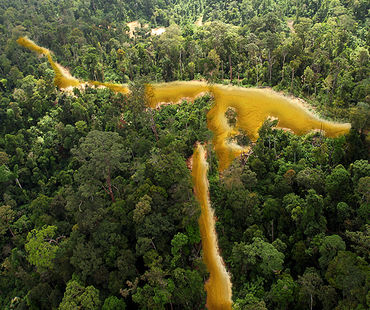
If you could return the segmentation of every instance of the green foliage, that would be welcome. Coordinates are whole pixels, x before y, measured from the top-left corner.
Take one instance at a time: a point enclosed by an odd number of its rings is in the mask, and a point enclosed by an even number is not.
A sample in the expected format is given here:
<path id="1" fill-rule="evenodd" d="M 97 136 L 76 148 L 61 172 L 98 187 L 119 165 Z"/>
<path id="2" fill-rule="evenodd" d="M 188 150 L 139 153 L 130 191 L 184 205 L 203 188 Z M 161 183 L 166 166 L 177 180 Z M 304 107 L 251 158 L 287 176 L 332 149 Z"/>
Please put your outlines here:
<path id="1" fill-rule="evenodd" d="M 7 166 L 3 165 L 1 165 L 0 168 L 0 182 L 3 183 L 9 182 L 13 177 L 13 173 L 11 172 Z"/>
<path id="2" fill-rule="evenodd" d="M 124 310 L 126 309 L 126 305 L 124 301 L 123 300 L 118 298 L 115 296 L 111 296 L 107 298 L 106 298 L 103 305 L 101 309 L 104 310 Z"/>
<path id="3" fill-rule="evenodd" d="M 323 214 L 323 201 L 322 197 L 316 194 L 314 190 L 309 190 L 307 195 L 306 195 L 304 207 L 302 215 L 301 220 L 302 229 L 304 229 L 304 233 L 309 236 L 313 236 L 321 232 L 325 231 L 326 224 L 326 220 Z"/>
<path id="4" fill-rule="evenodd" d="M 299 298 L 302 304 L 308 309 L 312 309 L 316 302 L 316 297 L 320 295 L 320 290 L 323 282 L 319 274 L 312 268 L 307 268 L 304 274 L 298 278 L 298 282 L 301 286 L 299 292 Z"/>
<path id="5" fill-rule="evenodd" d="M 138 287 L 136 293 L 132 295 L 132 298 L 135 303 L 139 304 L 141 308 L 146 309 L 164 309 L 164 306 L 170 302 L 175 286 L 172 279 L 165 279 L 163 270 L 157 267 L 153 267 L 143 275 L 149 279 L 149 283 L 144 285 L 144 287 Z"/>
<path id="6" fill-rule="evenodd" d="M 345 194 L 348 192 L 351 185 L 349 172 L 341 165 L 338 165 L 332 172 L 331 174 L 327 176 L 326 181 L 326 189 L 333 199 L 337 200 L 343 198 L 345 198 Z"/>
<path id="7" fill-rule="evenodd" d="M 27 238 L 27 243 L 25 244 L 25 248 L 28 254 L 27 259 L 30 263 L 40 269 L 40 270 L 53 268 L 57 250 L 58 250 L 58 245 L 56 241 L 52 239 L 55 235 L 57 228 L 56 226 L 45 226 L 39 230 L 35 229 L 28 233 Z"/>
<path id="8" fill-rule="evenodd" d="M 289 308 L 289 304 L 293 302 L 295 293 L 296 285 L 296 284 L 293 279 L 289 274 L 283 274 L 281 278 L 277 280 L 278 281 L 274 284 L 273 284 L 270 291 L 269 296 L 273 302 L 277 307 L 275 308 L 280 309 L 285 309 Z"/>
<path id="9" fill-rule="evenodd" d="M 8 230 L 14 235 L 11 228 L 11 224 L 13 224 L 15 217 L 15 211 L 9 206 L 5 206 L 5 205 L 0 207 L 0 235 L 3 236 L 5 235 Z"/>
<path id="10" fill-rule="evenodd" d="M 256 276 L 258 274 L 265 277 L 271 277 L 275 273 L 280 272 L 283 268 L 284 254 L 278 251 L 274 246 L 269 243 L 264 241 L 257 237 L 253 239 L 253 243 L 249 244 L 241 243 L 235 243 L 232 252 L 232 266 L 238 270 L 242 273 L 250 269 Z"/>
<path id="11" fill-rule="evenodd" d="M 369 265 L 361 258 L 356 256 L 354 253 L 346 251 L 339 251 L 337 256 L 330 262 L 325 276 L 329 283 L 334 287 L 341 290 L 344 298 L 353 303 L 353 307 L 361 304 L 366 305 L 366 298 L 369 289 L 369 285 L 366 280 L 370 272 Z"/>
<path id="12" fill-rule="evenodd" d="M 181 248 L 185 246 L 189 241 L 187 236 L 181 233 L 179 233 L 175 235 L 171 242 L 172 248 L 171 247 L 171 252 L 174 257 L 174 262 L 176 262 L 180 257 L 181 251 L 180 253 Z"/>
<path id="13" fill-rule="evenodd" d="M 94 131 L 90 132 L 81 142 L 79 148 L 71 150 L 73 153 L 81 164 L 81 165 L 75 177 L 80 184 L 79 190 L 84 197 L 90 197 L 103 188 L 105 192 L 110 195 L 113 202 L 115 201 L 114 195 L 111 182 L 113 176 L 115 172 L 122 169 L 122 165 L 121 160 L 128 156 L 121 137 L 116 133 L 108 132 Z"/>
<path id="14" fill-rule="evenodd" d="M 233 310 L 267 310 L 267 308 L 265 302 L 260 300 L 251 294 L 247 294 L 243 299 L 239 298 L 233 304 Z"/>
<path id="15" fill-rule="evenodd" d="M 354 184 L 358 183 L 361 178 L 364 177 L 368 176 L 370 173 L 370 165 L 367 160 L 356 160 L 350 167 L 352 175 L 352 179 Z"/>
<path id="16" fill-rule="evenodd" d="M 100 309 L 99 290 L 98 290 L 92 286 L 85 287 L 78 282 L 74 280 L 70 280 L 67 284 L 66 290 L 63 298 L 58 308 L 60 310 L 84 309 L 89 310 L 96 310 Z"/>
<path id="17" fill-rule="evenodd" d="M 296 177 L 297 183 L 301 186 L 306 189 L 313 189 L 318 193 L 322 193 L 323 191 L 324 183 L 325 185 L 324 175 L 322 171 L 318 169 L 308 167 L 308 168 L 302 170 L 298 173 Z"/>
<path id="18" fill-rule="evenodd" d="M 321 267 L 325 270 L 328 265 L 333 258 L 337 255 L 339 251 L 341 251 L 345 250 L 345 244 L 341 237 L 337 235 L 334 235 L 330 236 L 326 236 L 323 240 L 321 245 L 319 248 L 320 253 L 321 257 L 319 259 L 319 263 Z"/>
<path id="19" fill-rule="evenodd" d="M 134 219 L 135 223 L 140 224 L 143 220 L 146 214 L 150 213 L 151 209 L 151 205 L 149 204 L 153 201 L 152 200 L 148 195 L 144 195 L 136 205 L 135 209 L 133 212 L 133 221 Z"/>

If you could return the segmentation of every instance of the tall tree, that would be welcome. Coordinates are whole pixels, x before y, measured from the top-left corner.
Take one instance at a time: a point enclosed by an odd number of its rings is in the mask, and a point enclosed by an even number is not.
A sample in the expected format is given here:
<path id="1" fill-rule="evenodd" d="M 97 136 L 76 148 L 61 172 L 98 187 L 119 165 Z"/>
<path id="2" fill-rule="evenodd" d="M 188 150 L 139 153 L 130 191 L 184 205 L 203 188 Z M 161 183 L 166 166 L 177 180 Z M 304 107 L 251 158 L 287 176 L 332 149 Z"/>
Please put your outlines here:
<path id="1" fill-rule="evenodd" d="M 99 190 L 103 189 L 110 197 L 113 203 L 115 201 L 115 197 L 112 182 L 112 177 L 115 172 L 122 170 L 122 161 L 127 160 L 129 156 L 125 147 L 123 138 L 118 135 L 120 134 L 113 132 L 104 132 L 95 130 L 90 132 L 86 137 L 81 139 L 81 143 L 79 147 L 72 150 L 77 160 L 81 163 L 81 167 L 79 168 L 75 177 L 80 185 L 79 188 L 83 197 L 93 197 Z"/>

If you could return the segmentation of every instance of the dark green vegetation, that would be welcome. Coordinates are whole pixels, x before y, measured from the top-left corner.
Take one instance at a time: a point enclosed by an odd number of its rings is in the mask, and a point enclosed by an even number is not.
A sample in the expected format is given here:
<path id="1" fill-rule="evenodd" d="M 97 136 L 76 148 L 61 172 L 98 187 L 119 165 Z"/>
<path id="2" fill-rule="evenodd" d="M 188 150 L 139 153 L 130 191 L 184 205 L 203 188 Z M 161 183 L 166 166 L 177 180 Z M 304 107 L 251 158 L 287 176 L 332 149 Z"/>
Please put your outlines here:
<path id="1" fill-rule="evenodd" d="M 203 309 L 205 300 L 203 284 L 207 274 L 201 259 L 201 248 L 197 222 L 199 208 L 193 197 L 190 175 L 186 163 L 196 141 L 208 141 L 212 134 L 207 130 L 205 115 L 212 102 L 208 96 L 190 104 L 162 107 L 161 111 L 145 110 L 142 95 L 143 82 L 200 78 L 249 86 L 270 86 L 305 98 L 325 115 L 351 120 L 354 129 L 347 136 L 329 140 L 316 133 L 299 138 L 287 132 L 271 130 L 272 122 L 266 122 L 251 155 L 238 161 L 219 178 L 214 152 L 209 155 L 211 198 L 218 218 L 217 227 L 222 255 L 232 276 L 235 309 L 365 309 L 369 307 L 369 207 L 370 169 L 366 139 L 369 110 L 368 0 L 319 1 L 104 1 L 11 1 L 0 0 L 0 263 L 0 309 Z M 61 93 L 52 86 L 53 73 L 46 61 L 17 46 L 15 40 L 21 35 L 27 35 L 41 45 L 53 50 L 58 61 L 67 66 L 79 78 L 132 83 L 133 95 L 129 98 L 101 89 L 74 90 L 74 96 Z M 139 19 L 154 26 L 170 26 L 161 37 L 150 37 L 148 30 L 140 29 L 132 40 L 126 33 L 126 22 Z M 210 22 L 199 28 L 192 24 L 202 14 Z"/>

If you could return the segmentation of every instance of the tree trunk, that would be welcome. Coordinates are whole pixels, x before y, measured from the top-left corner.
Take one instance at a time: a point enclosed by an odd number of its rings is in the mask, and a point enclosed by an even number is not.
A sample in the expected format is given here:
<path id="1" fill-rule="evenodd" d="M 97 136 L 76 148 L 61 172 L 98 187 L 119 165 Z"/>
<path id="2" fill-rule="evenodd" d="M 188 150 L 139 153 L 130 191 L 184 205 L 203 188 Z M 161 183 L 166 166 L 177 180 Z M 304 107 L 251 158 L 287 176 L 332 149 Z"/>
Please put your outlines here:
<path id="1" fill-rule="evenodd" d="M 332 87 L 330 92 L 330 96 L 329 98 L 331 103 L 332 101 L 332 99 L 334 95 L 335 90 L 337 86 L 337 81 L 339 73 L 339 70 L 338 73 L 337 72 L 333 80 Z"/>
<path id="2" fill-rule="evenodd" d="M 15 238 L 15 235 L 11 228 L 9 227 L 11 226 L 8 227 L 10 232 L 13 238 L 14 236 Z"/>
<path id="3" fill-rule="evenodd" d="M 182 59 L 181 55 L 182 57 L 181 52 L 181 48 L 180 50 L 179 62 L 180 68 L 180 78 L 182 81 L 182 60 L 181 57 Z"/>
<path id="4" fill-rule="evenodd" d="M 282 80 L 281 80 L 283 83 L 284 79 L 284 68 L 286 56 L 287 55 L 283 55 L 283 59 L 282 70 Z"/>
<path id="5" fill-rule="evenodd" d="M 295 73 L 294 70 L 295 72 L 294 68 L 292 68 L 291 83 L 290 91 L 292 92 L 293 87 L 294 73 Z"/>
<path id="6" fill-rule="evenodd" d="M 271 222 L 272 236 L 272 243 L 274 240 L 274 222 L 273 218 Z"/>
<path id="7" fill-rule="evenodd" d="M 23 189 L 20 183 L 18 178 L 15 179 L 17 184 L 20 188 L 22 191 Z"/>
<path id="8" fill-rule="evenodd" d="M 269 69 L 269 84 L 271 87 L 272 73 L 272 61 L 271 52 L 269 49 L 268 53 L 268 57 Z"/>
<path id="9" fill-rule="evenodd" d="M 110 168 L 108 168 L 108 175 L 106 180 L 108 188 L 108 192 L 111 198 L 112 202 L 115 202 L 115 199 L 114 194 L 112 190 L 111 181 L 111 175 Z"/>
<path id="10" fill-rule="evenodd" d="M 14 236 L 15 238 L 15 235 L 12 230 L 10 226 L 9 219 L 7 218 L 5 218 L 6 224 L 7 225 L 10 232 L 13 238 Z"/>
<path id="11" fill-rule="evenodd" d="M 155 136 L 156 140 L 157 142 L 159 138 L 156 128 L 156 126 L 153 115 L 153 112 L 151 108 L 149 108 L 149 110 L 151 121 L 151 128 Z M 187 128 L 187 123 L 186 126 Z"/>
<path id="12" fill-rule="evenodd" d="M 224 78 L 224 70 L 223 65 L 223 61 L 221 61 L 221 65 L 222 75 L 222 82 Z"/>
<path id="13" fill-rule="evenodd" d="M 230 71 L 230 82 L 232 82 L 232 66 L 231 59 L 231 55 L 229 55 L 229 59 Z"/>

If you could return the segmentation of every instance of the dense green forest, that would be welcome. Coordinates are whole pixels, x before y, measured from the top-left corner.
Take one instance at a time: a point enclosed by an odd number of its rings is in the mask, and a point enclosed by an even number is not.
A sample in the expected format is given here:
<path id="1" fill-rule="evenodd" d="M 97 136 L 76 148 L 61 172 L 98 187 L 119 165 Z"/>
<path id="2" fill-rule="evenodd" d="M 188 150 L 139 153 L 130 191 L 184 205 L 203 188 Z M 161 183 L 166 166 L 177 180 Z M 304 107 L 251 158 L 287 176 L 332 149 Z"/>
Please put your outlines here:
<path id="1" fill-rule="evenodd" d="M 217 159 L 209 143 L 208 154 L 211 201 L 216 213 L 220 251 L 232 278 L 234 309 L 291 309 L 364 310 L 370 308 L 369 281 L 370 226 L 369 102 L 369 75 L 369 0 L 246 0 L 230 1 L 208 0 L 111 0 L 0 0 L 0 309 L 205 309 L 204 281 L 209 277 L 203 261 L 198 224 L 200 209 L 193 195 L 190 173 L 186 162 L 193 152 L 194 143 L 211 141 L 212 133 L 207 129 L 206 114 L 212 104 L 212 96 L 206 95 L 192 103 L 164 106 L 159 110 L 145 109 L 144 84 L 150 82 L 202 79 L 210 82 L 253 87 L 268 87 L 305 99 L 321 116 L 353 123 L 349 135 L 333 139 L 326 138 L 318 132 L 299 137 L 287 131 L 273 129 L 276 121 L 265 121 L 251 153 L 235 161 L 227 171 L 219 176 Z M 104 89 L 86 88 L 63 93 L 53 86 L 53 72 L 46 60 L 20 47 L 16 42 L 19 36 L 27 36 L 55 53 L 53 57 L 80 79 L 129 84 L 133 94 L 125 96 Z M 137 20 L 146 27 L 138 27 L 130 38 L 127 23 Z M 151 28 L 165 27 L 166 31 L 160 36 L 151 35 Z M 242 134 L 238 139 L 241 145 L 249 142 Z M 231 125 L 236 119 L 231 111 L 228 116 Z"/>

